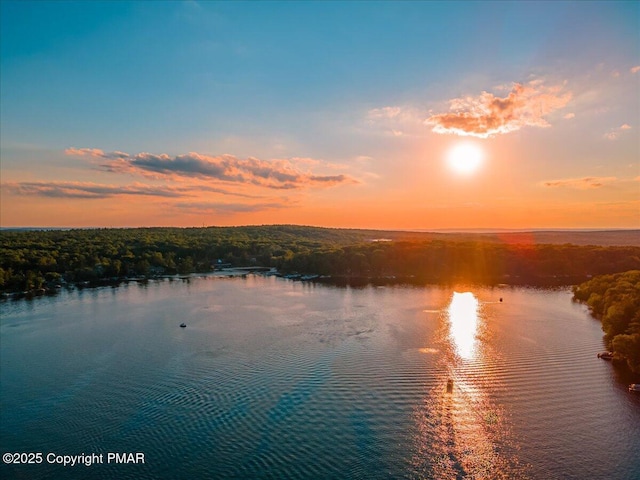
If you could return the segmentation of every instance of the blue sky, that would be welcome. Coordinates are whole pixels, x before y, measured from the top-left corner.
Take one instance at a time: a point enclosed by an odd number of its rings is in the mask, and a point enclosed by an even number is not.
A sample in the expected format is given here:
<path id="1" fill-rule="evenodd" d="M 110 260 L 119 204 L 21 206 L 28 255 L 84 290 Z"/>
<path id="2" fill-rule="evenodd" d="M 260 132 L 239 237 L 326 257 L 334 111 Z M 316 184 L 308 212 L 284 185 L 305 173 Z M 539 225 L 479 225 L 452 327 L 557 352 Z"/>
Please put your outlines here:
<path id="1" fill-rule="evenodd" d="M 19 182 L 90 182 L 95 184 L 126 185 L 125 177 L 106 177 L 95 165 L 87 166 L 82 157 L 64 152 L 69 149 L 91 149 L 135 155 L 143 152 L 174 157 L 194 152 L 212 156 L 254 157 L 267 162 L 285 158 L 290 168 L 334 177 L 340 172 L 351 180 L 336 188 L 300 191 L 287 199 L 298 208 L 266 209 L 263 223 L 287 222 L 330 223 L 331 211 L 315 212 L 306 208 L 313 202 L 333 203 L 337 217 L 343 199 L 359 199 L 360 209 L 384 183 L 386 196 L 399 205 L 426 200 L 421 194 L 407 199 L 401 192 L 414 186 L 416 152 L 442 152 L 445 136 L 435 134 L 421 121 L 448 110 L 451 99 L 481 96 L 483 91 L 504 99 L 514 83 L 542 85 L 558 100 L 543 117 L 554 129 L 529 127 L 504 135 L 491 133 L 482 147 L 536 149 L 541 139 L 550 146 L 527 166 L 527 172 L 540 170 L 538 182 L 591 177 L 629 179 L 637 177 L 638 75 L 631 70 L 639 64 L 639 2 L 26 2 L 2 1 L 1 83 L 2 159 L 3 182 L 12 182 L 10 204 L 33 194 L 15 188 Z M 202 209 L 208 223 L 243 223 L 261 218 L 223 215 L 228 198 L 207 199 L 211 207 Z M 597 137 L 611 134 L 617 141 L 588 145 L 588 152 L 603 150 L 592 158 L 575 157 L 581 135 Z M 135 180 L 171 186 L 181 179 L 148 177 Z M 379 218 L 362 227 L 409 227 Z M 175 214 L 162 223 L 194 223 L 193 217 Z M 254 191 L 269 206 L 278 202 L 267 193 Z M 573 114 L 579 129 L 557 119 Z M 3 217 L 17 222 L 17 211 L 5 208 Z M 634 218 L 627 213 L 616 225 L 633 225 Z M 83 199 L 86 208 L 96 208 L 100 202 Z M 421 219 L 414 228 L 429 228 L 429 221 Z M 503 225 L 517 224 L 515 211 Z M 237 188 L 225 177 L 222 186 Z M 349 218 L 332 222 L 346 227 Z M 445 226 L 440 219 L 433 226 Z"/>

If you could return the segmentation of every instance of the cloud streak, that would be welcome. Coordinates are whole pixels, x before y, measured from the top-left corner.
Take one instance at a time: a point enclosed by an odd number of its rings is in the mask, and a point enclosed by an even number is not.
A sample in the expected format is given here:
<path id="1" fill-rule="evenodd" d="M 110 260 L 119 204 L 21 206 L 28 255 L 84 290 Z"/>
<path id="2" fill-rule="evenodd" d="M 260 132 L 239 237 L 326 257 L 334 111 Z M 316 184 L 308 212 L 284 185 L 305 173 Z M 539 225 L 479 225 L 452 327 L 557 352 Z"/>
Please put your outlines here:
<path id="1" fill-rule="evenodd" d="M 546 181 L 542 183 L 543 186 L 553 188 L 567 188 L 580 189 L 582 190 L 599 188 L 617 181 L 617 177 L 585 177 L 581 178 L 575 178 Z"/>
<path id="2" fill-rule="evenodd" d="M 280 202 L 271 202 L 247 204 L 241 203 L 213 202 L 177 202 L 171 206 L 192 213 L 220 214 L 229 215 L 243 213 L 251 213 L 292 207 L 293 206 L 285 201 Z"/>
<path id="3" fill-rule="evenodd" d="M 129 195 L 136 196 L 148 196 L 170 198 L 182 198 L 191 197 L 201 194 L 216 194 L 251 199 L 259 199 L 264 197 L 257 195 L 253 195 L 205 185 L 191 185 L 182 187 L 157 186 L 138 183 L 122 186 L 107 185 L 89 182 L 52 181 L 42 182 L 5 182 L 1 186 L 16 195 L 37 196 L 55 198 L 100 199 Z"/>
<path id="4" fill-rule="evenodd" d="M 395 118 L 399 116 L 402 110 L 400 107 L 392 106 L 388 106 L 380 108 L 375 108 L 368 111 L 367 115 L 368 119 L 373 121 L 383 119 Z"/>
<path id="5" fill-rule="evenodd" d="M 272 189 L 324 188 L 344 184 L 354 184 L 359 182 L 347 175 L 321 175 L 302 170 L 296 165 L 309 164 L 308 159 L 276 159 L 267 161 L 252 157 L 243 159 L 230 155 L 211 156 L 194 152 L 182 155 L 172 156 L 164 154 L 139 153 L 133 156 L 123 152 L 105 152 L 99 149 L 81 148 L 70 148 L 64 151 L 69 155 L 85 156 L 104 160 L 100 165 L 101 169 L 112 173 L 133 174 L 154 178 L 194 178 L 240 184 L 254 185 Z"/>
<path id="6" fill-rule="evenodd" d="M 135 184 L 123 186 L 106 185 L 88 182 L 71 182 L 53 181 L 51 182 L 11 182 L 3 183 L 2 186 L 14 194 L 55 198 L 96 199 L 103 199 L 121 195 L 136 196 L 150 196 L 170 198 L 177 198 L 189 196 L 188 190 L 162 186 L 153 186 L 141 184 Z"/>
<path id="7" fill-rule="evenodd" d="M 452 134 L 485 138 L 500 134 L 504 134 L 516 131 L 526 126 L 549 127 L 550 125 L 546 118 L 551 113 L 566 106 L 572 97 L 572 92 L 563 92 L 563 86 L 545 87 L 541 81 L 533 81 L 526 84 L 515 83 L 507 97 L 498 97 L 491 93 L 483 92 L 478 97 L 471 97 L 455 98 L 449 101 L 451 112 L 433 115 L 424 121 L 425 125 L 433 126 L 432 131 L 441 134 Z"/>

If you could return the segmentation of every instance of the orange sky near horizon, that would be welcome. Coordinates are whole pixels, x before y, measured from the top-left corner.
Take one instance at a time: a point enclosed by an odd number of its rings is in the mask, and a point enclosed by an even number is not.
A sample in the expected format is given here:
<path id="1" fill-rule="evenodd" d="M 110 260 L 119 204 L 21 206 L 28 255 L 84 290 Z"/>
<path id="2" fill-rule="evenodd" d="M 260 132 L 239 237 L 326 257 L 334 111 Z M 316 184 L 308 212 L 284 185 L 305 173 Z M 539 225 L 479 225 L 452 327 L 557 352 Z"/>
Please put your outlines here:
<path id="1" fill-rule="evenodd" d="M 3 172 L 1 226 L 80 227 L 197 226 L 207 225 L 294 224 L 349 228 L 398 229 L 404 230 L 438 228 L 638 228 L 640 207 L 638 178 L 633 176 L 633 162 L 626 179 L 619 175 L 556 179 L 540 176 L 535 167 L 524 169 L 512 159 L 518 155 L 511 144 L 490 140 L 475 140 L 485 154 L 482 163 L 473 173 L 459 173 L 447 164 L 447 152 L 463 141 L 453 137 L 431 142 L 433 152 L 415 140 L 413 148 L 402 152 L 403 168 L 377 163 L 375 159 L 360 160 L 353 169 L 327 169 L 328 175 L 348 175 L 354 181 L 325 188 L 299 188 L 276 190 L 263 186 L 162 177 L 116 183 L 95 183 L 95 172 L 88 179 L 74 182 L 12 182 L 13 172 Z M 136 189 L 160 187 L 179 190 L 175 197 L 126 192 Z M 20 194 L 19 187 L 48 190 L 41 196 Z M 213 185 L 222 192 L 206 192 Z M 102 192 L 109 187 L 113 192 Z"/>
<path id="2" fill-rule="evenodd" d="M 516 3 L 505 6 L 481 2 L 443 4 L 382 2 L 375 7 L 365 3 L 271 5 L 212 3 L 123 5 L 73 4 L 56 6 L 43 2 L 3 2 L 0 164 L 0 227 L 105 227 L 294 224 L 346 228 L 418 230 L 443 229 L 640 228 L 640 40 L 637 25 L 637 2 L 549 3 Z M 178 33 L 151 45 L 146 41 L 160 24 Z M 452 151 L 469 142 L 475 149 L 458 156 L 452 169 Z M 462 33 L 444 43 L 442 34 L 454 30 Z M 298 25 L 296 42 L 285 32 Z M 466 165 L 479 154 L 475 168 Z M 134 23 L 139 34 L 128 36 Z"/>
<path id="3" fill-rule="evenodd" d="M 264 196 L 264 189 L 245 187 L 234 191 L 259 196 L 260 204 L 252 211 L 253 200 L 230 206 L 229 202 L 217 204 L 220 194 L 209 194 L 194 190 L 189 202 L 176 202 L 173 198 L 151 197 L 140 199 L 127 195 L 116 195 L 105 198 L 83 198 L 56 196 L 44 199 L 27 195 L 16 195 L 2 188 L 2 226 L 83 227 L 188 226 L 274 224 L 294 224 L 349 228 L 396 229 L 404 230 L 438 228 L 639 228 L 638 179 L 621 180 L 596 177 L 564 180 L 568 185 L 545 186 L 544 181 L 529 181 L 535 173 L 524 172 L 509 163 L 509 155 L 487 145 L 483 165 L 475 172 L 465 175 L 452 171 L 446 163 L 446 155 L 442 152 L 430 163 L 415 162 L 411 170 L 393 172 L 352 185 L 343 185 L 316 191 L 305 191 Z M 589 182 L 603 182 L 604 186 L 590 187 Z"/>

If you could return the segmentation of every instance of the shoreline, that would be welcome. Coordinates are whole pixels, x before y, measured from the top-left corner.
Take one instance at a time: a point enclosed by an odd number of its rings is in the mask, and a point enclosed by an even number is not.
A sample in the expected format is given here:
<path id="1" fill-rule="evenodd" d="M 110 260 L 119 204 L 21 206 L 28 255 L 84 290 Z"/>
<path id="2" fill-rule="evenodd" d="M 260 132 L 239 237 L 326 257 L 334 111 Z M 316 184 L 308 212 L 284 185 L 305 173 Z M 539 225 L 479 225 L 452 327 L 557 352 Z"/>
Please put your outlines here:
<path id="1" fill-rule="evenodd" d="M 498 280 L 471 280 L 460 277 L 445 279 L 414 275 L 359 276 L 355 275 L 333 275 L 282 273 L 273 268 L 265 267 L 233 267 L 206 272 L 197 272 L 185 274 L 121 277 L 113 277 L 75 282 L 66 282 L 31 290 L 2 292 L 0 296 L 0 301 L 31 299 L 46 296 L 55 296 L 63 290 L 76 290 L 93 289 L 105 287 L 118 287 L 124 284 L 133 283 L 144 284 L 155 281 L 166 280 L 172 281 L 211 277 L 224 278 L 246 277 L 247 275 L 274 276 L 290 281 L 314 283 L 338 287 L 345 287 L 362 288 L 368 286 L 395 286 L 399 285 L 418 286 L 448 286 L 464 284 L 485 287 L 524 287 L 550 289 L 570 288 L 583 282 L 589 278 L 566 275 L 547 278 L 541 278 L 534 282 L 512 276 Z"/>

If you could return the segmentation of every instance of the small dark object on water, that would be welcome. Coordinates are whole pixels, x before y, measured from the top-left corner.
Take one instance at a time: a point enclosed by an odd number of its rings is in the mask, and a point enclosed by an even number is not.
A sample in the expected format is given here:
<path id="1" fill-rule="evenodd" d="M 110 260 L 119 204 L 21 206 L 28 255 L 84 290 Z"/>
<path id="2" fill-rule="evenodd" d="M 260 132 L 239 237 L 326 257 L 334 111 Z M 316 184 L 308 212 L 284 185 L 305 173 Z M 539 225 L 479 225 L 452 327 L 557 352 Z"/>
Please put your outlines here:
<path id="1" fill-rule="evenodd" d="M 453 389 L 453 381 L 452 379 L 448 379 L 447 381 L 446 392 L 448 393 L 452 393 Z"/>
<path id="2" fill-rule="evenodd" d="M 501 296 L 499 300 L 501 302 L 503 302 L 503 298 Z"/>
<path id="3" fill-rule="evenodd" d="M 186 327 L 186 323 L 181 323 L 180 326 L 181 328 L 185 328 Z"/>
<path id="4" fill-rule="evenodd" d="M 629 388 L 629 392 L 640 393 L 640 384 L 630 384 L 628 390 Z"/>
<path id="5" fill-rule="evenodd" d="M 597 357 L 606 360 L 612 360 L 614 356 L 614 355 L 612 352 L 606 351 L 597 354 Z"/>

